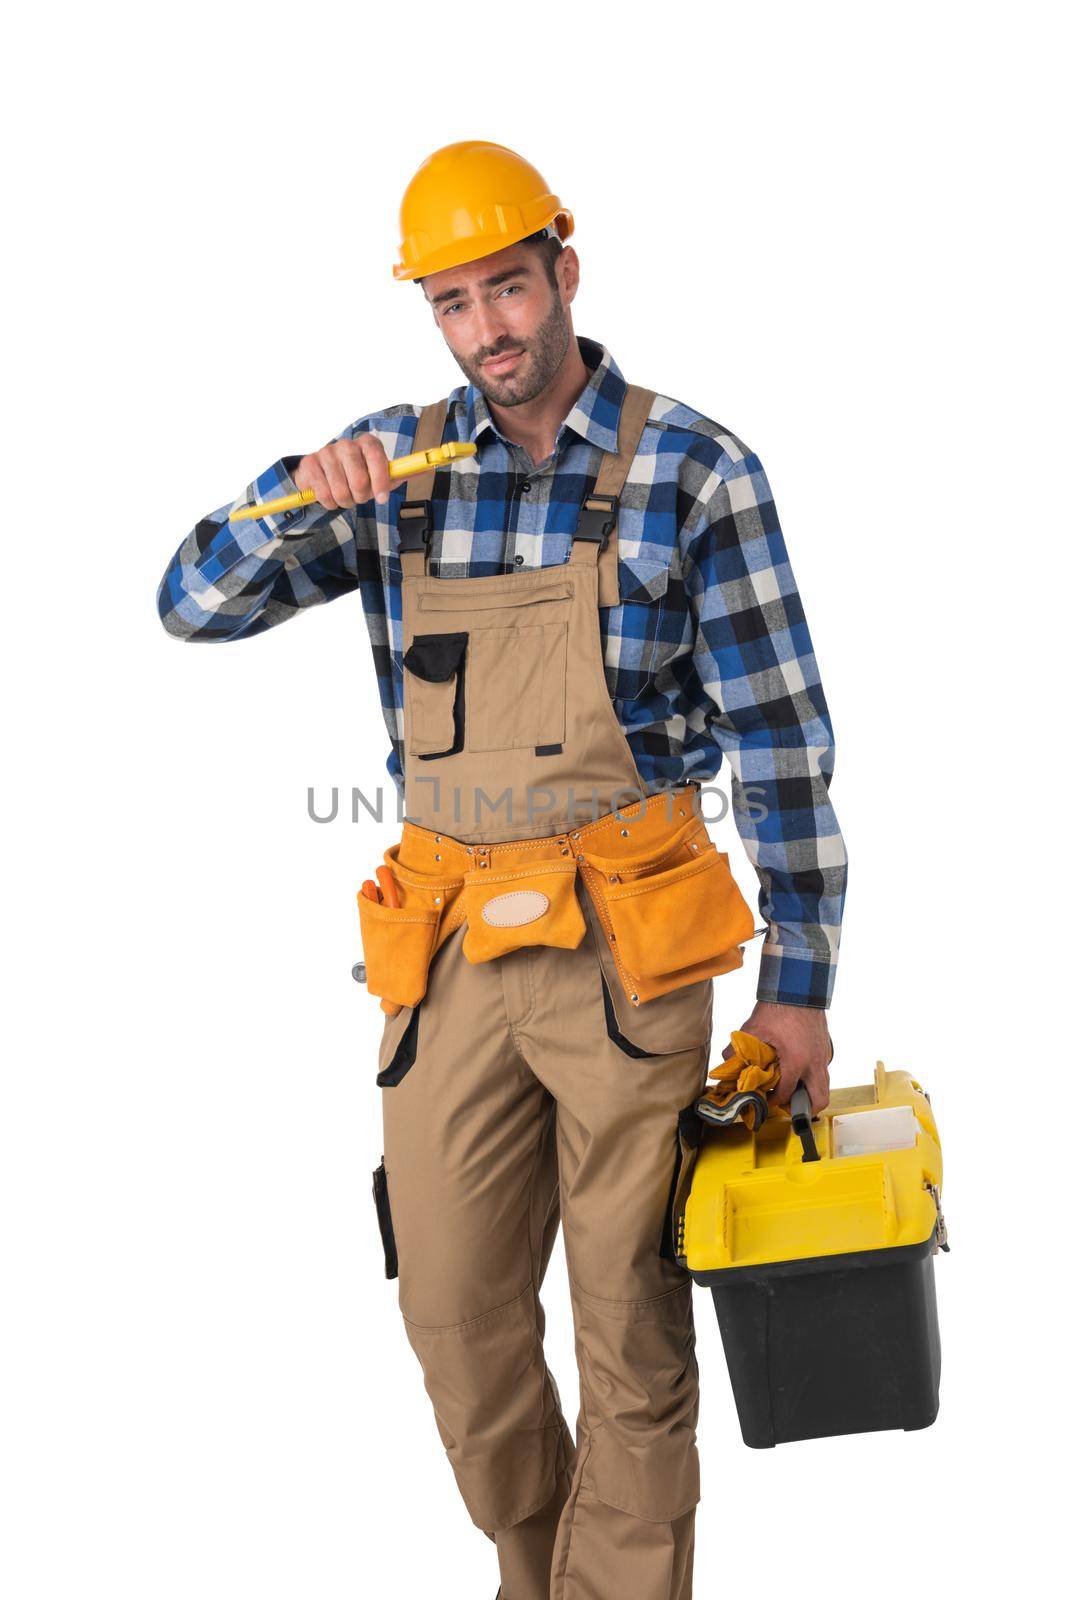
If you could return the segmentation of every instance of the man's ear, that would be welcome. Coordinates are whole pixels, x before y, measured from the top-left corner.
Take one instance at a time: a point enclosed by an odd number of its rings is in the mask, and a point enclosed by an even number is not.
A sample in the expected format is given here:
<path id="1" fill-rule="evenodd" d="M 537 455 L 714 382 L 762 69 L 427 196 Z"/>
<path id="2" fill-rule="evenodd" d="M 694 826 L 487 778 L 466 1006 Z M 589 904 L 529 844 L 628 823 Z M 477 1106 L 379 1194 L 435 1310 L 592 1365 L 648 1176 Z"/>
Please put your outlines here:
<path id="1" fill-rule="evenodd" d="M 558 257 L 555 266 L 557 286 L 563 303 L 569 305 L 576 295 L 580 279 L 580 266 L 579 259 L 573 247 L 566 244 Z"/>

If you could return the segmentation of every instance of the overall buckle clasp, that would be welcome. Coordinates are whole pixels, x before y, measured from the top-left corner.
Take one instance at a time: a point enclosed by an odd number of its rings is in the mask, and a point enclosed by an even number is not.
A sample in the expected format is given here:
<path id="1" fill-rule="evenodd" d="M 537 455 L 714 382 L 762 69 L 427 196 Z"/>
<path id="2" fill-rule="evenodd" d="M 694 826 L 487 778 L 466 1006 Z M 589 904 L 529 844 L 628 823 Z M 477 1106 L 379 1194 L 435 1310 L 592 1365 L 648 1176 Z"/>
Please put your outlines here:
<path id="1" fill-rule="evenodd" d="M 574 539 L 595 542 L 602 545 L 606 542 L 617 520 L 618 496 L 593 493 L 587 497 L 580 510 Z"/>
<path id="2" fill-rule="evenodd" d="M 405 501 L 398 507 L 398 517 L 399 548 L 402 554 L 423 551 L 429 542 L 432 530 L 432 504 L 430 500 Z"/>

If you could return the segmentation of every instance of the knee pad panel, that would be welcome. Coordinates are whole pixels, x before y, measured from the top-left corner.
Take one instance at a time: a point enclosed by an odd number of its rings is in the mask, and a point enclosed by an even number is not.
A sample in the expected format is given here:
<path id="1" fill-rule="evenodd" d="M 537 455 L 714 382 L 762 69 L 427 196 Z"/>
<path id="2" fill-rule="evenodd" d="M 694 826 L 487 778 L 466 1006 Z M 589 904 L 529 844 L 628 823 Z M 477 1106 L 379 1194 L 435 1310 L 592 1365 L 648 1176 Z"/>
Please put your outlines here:
<path id="1" fill-rule="evenodd" d="M 700 1496 L 696 1432 L 698 1405 L 698 1378 L 689 1281 L 666 1293 L 645 1301 L 611 1301 L 587 1293 L 572 1281 L 578 1360 L 590 1434 L 587 1482 L 601 1502 L 650 1521 L 672 1521 L 696 1505 Z"/>
<path id="2" fill-rule="evenodd" d="M 563 1423 L 544 1361 L 535 1318 L 535 1293 L 531 1284 L 522 1295 L 469 1321 L 432 1328 L 405 1320 L 406 1333 L 420 1363 L 441 1436 L 472 1522 L 484 1530 L 502 1530 L 538 1509 L 550 1497 L 555 1486 L 558 1441 Z"/>

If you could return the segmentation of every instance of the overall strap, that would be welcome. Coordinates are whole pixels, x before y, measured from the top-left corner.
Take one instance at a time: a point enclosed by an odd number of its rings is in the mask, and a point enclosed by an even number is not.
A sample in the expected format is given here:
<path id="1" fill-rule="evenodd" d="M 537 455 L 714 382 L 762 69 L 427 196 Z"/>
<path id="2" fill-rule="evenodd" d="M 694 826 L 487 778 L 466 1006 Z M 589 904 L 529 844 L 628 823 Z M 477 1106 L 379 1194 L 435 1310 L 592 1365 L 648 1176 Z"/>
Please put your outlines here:
<path id="1" fill-rule="evenodd" d="M 435 469 L 431 468 L 406 480 L 404 499 L 400 502 L 397 513 L 402 576 L 420 576 L 425 572 L 432 529 L 432 493 Z M 411 453 L 440 447 L 449 404 L 447 398 L 421 409 Z"/>
<path id="2" fill-rule="evenodd" d="M 596 561 L 598 572 L 598 604 L 603 607 L 619 605 L 617 515 L 619 498 L 626 481 L 655 397 L 655 391 L 630 384 L 623 400 L 618 427 L 616 451 L 604 453 L 593 492 L 582 503 L 570 556 L 571 563 L 585 565 Z"/>

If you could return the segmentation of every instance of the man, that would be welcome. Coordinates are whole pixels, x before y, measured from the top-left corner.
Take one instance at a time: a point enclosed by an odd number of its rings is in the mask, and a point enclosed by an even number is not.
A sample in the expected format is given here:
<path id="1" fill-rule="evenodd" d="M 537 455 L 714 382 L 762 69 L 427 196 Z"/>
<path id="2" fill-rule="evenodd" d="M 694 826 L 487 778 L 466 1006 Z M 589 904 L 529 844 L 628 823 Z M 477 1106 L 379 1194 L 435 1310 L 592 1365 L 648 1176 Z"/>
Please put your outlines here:
<path id="1" fill-rule="evenodd" d="M 436 407 L 397 405 L 364 416 L 316 453 L 280 460 L 189 534 L 163 577 L 158 604 L 167 631 L 192 641 L 246 637 L 359 587 L 392 751 L 386 766 L 405 796 L 404 840 L 387 854 L 403 897 L 398 907 L 359 896 L 369 986 L 388 1011 L 379 1054 L 386 1150 L 375 1184 L 386 1252 L 398 1265 L 401 1309 L 469 1515 L 496 1543 L 503 1600 L 688 1600 L 692 1586 L 697 1396 L 689 1279 L 662 1245 L 679 1113 L 700 1091 L 706 1073 L 713 975 L 736 964 L 753 924 L 691 801 L 728 756 L 737 824 L 759 880 L 765 923 L 756 1003 L 744 1027 L 778 1050 L 781 1104 L 803 1080 L 817 1112 L 828 1102 L 827 1024 L 845 885 L 846 855 L 827 792 L 833 765 L 832 733 L 810 640 L 761 462 L 728 430 L 672 398 L 628 387 L 607 349 L 574 333 L 571 309 L 580 281 L 570 215 L 531 165 L 503 147 L 473 141 L 444 147 L 420 166 L 402 201 L 399 279 L 417 282 L 467 382 Z M 583 1398 L 574 1445 L 543 1357 L 540 1286 L 562 1209 Z M 476 454 L 397 486 L 387 473 L 390 459 L 448 442 L 476 445 Z M 310 488 L 315 505 L 231 522 L 238 507 Z"/>

